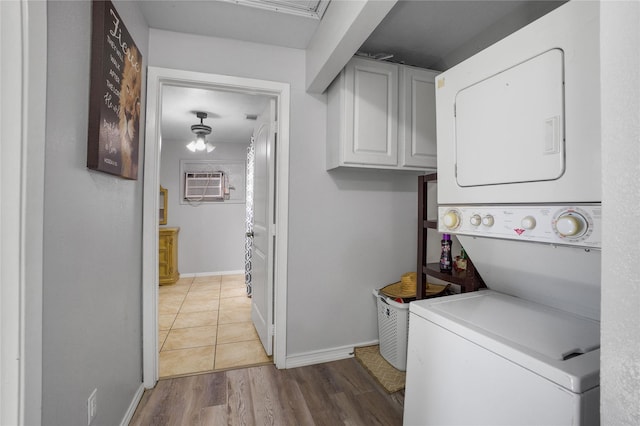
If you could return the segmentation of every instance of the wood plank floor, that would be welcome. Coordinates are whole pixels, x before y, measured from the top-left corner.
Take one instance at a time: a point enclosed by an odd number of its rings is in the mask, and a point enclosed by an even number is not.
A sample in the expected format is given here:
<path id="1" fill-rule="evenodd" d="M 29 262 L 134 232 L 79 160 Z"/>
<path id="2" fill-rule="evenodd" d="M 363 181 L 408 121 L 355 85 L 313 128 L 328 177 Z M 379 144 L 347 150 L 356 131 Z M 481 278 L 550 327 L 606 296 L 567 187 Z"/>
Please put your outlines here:
<path id="1" fill-rule="evenodd" d="M 404 391 L 388 394 L 366 371 L 354 358 L 280 371 L 272 365 L 268 365 L 171 379 L 160 380 L 155 388 L 145 392 L 130 424 L 134 426 L 163 425 L 171 426 L 176 425 L 200 426 L 219 425 L 379 425 L 389 426 L 402 424 Z"/>

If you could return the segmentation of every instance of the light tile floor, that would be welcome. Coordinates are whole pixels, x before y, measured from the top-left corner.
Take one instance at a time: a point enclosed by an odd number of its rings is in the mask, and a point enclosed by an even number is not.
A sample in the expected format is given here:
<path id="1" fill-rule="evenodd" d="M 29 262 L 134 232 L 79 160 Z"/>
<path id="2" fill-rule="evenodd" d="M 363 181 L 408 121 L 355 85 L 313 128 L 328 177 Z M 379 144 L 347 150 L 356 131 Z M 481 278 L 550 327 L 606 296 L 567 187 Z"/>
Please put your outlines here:
<path id="1" fill-rule="evenodd" d="M 251 320 L 251 299 L 246 296 L 246 289 L 243 275 L 224 275 L 181 278 L 175 284 L 160 286 L 159 293 L 159 374 L 161 378 L 207 372 L 272 362 L 264 350 Z"/>

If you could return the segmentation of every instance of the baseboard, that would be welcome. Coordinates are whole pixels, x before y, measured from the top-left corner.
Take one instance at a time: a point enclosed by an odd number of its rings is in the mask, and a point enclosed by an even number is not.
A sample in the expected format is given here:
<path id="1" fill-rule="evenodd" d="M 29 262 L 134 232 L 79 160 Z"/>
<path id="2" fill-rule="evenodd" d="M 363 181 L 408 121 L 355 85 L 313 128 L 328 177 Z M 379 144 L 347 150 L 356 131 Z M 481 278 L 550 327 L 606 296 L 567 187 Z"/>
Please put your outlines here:
<path id="1" fill-rule="evenodd" d="M 128 426 L 131 421 L 138 405 L 142 397 L 145 390 L 144 386 L 141 382 L 140 386 L 136 392 L 128 409 L 124 416 L 120 426 Z"/>
<path id="2" fill-rule="evenodd" d="M 377 339 L 367 342 L 362 342 L 358 344 L 357 344 L 353 347 L 363 347 L 377 345 L 379 344 L 379 339 Z"/>
<path id="3" fill-rule="evenodd" d="M 241 270 L 221 271 L 213 272 L 209 272 L 187 273 L 181 273 L 180 276 L 185 278 L 192 277 L 212 276 L 229 275 L 236 275 L 240 274 L 244 275 L 246 270 Z"/>
<path id="4" fill-rule="evenodd" d="M 300 367 L 345 359 L 353 357 L 354 347 L 367 346 L 378 344 L 378 340 L 374 340 L 369 342 L 364 342 L 353 345 L 308 352 L 287 356 L 285 363 L 285 369 Z"/>

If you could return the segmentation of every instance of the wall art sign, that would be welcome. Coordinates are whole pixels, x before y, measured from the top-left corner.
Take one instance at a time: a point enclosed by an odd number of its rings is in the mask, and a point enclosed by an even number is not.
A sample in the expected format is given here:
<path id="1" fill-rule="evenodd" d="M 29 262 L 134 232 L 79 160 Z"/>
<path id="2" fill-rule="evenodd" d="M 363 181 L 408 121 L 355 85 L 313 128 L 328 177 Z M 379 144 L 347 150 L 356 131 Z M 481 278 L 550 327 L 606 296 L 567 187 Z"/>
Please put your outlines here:
<path id="1" fill-rule="evenodd" d="M 130 179 L 137 179 L 138 167 L 142 72 L 142 57 L 111 1 L 93 1 L 93 12 L 90 98 L 89 113 L 87 167 L 96 170 Z"/>

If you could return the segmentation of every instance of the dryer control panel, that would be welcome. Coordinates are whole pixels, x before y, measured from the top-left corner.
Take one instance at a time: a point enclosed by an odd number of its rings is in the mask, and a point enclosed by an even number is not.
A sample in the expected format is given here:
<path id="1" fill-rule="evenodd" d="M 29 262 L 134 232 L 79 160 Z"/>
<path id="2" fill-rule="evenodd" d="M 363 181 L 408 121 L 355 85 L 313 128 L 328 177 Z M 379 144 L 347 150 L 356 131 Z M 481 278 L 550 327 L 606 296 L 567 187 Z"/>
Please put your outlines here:
<path id="1" fill-rule="evenodd" d="M 506 205 L 438 206 L 438 231 L 445 233 L 495 238 L 594 248 L 599 249 L 601 245 L 601 225 L 602 207 L 598 204 L 558 205 L 538 205 L 534 206 Z"/>

